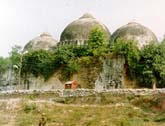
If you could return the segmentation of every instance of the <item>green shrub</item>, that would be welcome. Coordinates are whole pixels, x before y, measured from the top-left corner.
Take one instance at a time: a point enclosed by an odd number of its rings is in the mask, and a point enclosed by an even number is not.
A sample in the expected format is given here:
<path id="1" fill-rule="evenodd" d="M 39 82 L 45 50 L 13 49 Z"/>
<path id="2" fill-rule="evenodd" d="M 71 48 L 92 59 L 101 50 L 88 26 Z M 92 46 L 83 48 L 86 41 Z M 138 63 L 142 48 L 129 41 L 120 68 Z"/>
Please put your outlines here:
<path id="1" fill-rule="evenodd" d="M 36 104 L 32 103 L 34 104 L 25 104 L 23 109 L 25 113 L 28 113 L 37 109 L 37 108 Z"/>
<path id="2" fill-rule="evenodd" d="M 157 122 L 165 122 L 165 115 L 161 114 L 163 115 L 159 115 L 155 117 L 154 121 Z"/>

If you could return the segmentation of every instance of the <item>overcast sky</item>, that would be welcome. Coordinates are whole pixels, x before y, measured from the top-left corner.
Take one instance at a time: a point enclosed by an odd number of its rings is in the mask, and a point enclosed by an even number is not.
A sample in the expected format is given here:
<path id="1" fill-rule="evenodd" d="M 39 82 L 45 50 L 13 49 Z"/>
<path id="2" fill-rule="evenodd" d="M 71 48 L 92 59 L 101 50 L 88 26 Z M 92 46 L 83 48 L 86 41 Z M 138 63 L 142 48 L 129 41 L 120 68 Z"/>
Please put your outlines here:
<path id="1" fill-rule="evenodd" d="M 4 56 L 4 57 L 8 56 L 8 52 L 11 51 L 11 47 L 17 44 L 23 46 L 30 40 L 38 36 L 43 32 L 49 32 L 55 39 L 59 40 L 60 35 L 63 30 L 69 23 L 78 18 L 87 12 L 91 13 L 93 16 L 106 25 L 109 29 L 112 34 L 117 28 L 123 25 L 127 24 L 128 22 L 133 21 L 140 23 L 150 29 L 155 33 L 159 40 L 162 38 L 165 32 L 165 0 L 0 0 L 0 44 L 1 42 L 0 51 L 0 56 Z"/>

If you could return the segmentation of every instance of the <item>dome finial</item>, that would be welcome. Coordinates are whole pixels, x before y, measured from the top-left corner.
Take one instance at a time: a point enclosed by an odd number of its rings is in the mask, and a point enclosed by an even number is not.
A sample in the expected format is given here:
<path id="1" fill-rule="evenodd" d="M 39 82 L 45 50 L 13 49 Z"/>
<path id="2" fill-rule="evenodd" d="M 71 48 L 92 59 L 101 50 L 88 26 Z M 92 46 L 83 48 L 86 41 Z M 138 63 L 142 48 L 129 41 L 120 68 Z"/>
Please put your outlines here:
<path id="1" fill-rule="evenodd" d="M 90 13 L 86 13 L 81 17 L 79 18 L 81 19 L 86 18 L 90 18 L 94 19 L 94 18 Z"/>
<path id="2" fill-rule="evenodd" d="M 43 37 L 41 36 L 47 36 L 52 37 L 48 32 L 44 32 L 39 36 Z"/>
<path id="3" fill-rule="evenodd" d="M 134 17 L 126 24 L 129 25 L 138 25 L 140 24 L 136 22 L 136 18 Z"/>
<path id="4" fill-rule="evenodd" d="M 127 25 L 138 25 L 140 24 L 134 21 L 131 21 L 130 23 L 129 21 Z"/>

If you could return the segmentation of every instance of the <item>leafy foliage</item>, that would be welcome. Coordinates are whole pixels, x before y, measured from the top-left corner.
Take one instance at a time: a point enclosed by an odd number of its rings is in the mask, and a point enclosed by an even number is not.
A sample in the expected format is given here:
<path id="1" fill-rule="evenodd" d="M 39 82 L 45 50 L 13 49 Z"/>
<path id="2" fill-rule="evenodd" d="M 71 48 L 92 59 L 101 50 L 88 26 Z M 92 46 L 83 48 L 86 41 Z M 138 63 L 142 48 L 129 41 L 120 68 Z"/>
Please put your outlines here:
<path id="1" fill-rule="evenodd" d="M 164 87 L 165 85 L 162 84 L 165 84 L 165 44 L 163 41 L 161 44 L 157 45 L 153 43 L 150 44 L 145 46 L 143 50 L 142 50 L 140 55 L 141 55 L 140 61 L 139 61 L 137 69 L 138 69 L 138 73 L 139 77 L 138 76 L 139 83 L 143 84 L 143 86 L 151 87 L 154 83 L 156 83 L 158 87 Z"/>
<path id="2" fill-rule="evenodd" d="M 73 52 L 73 48 L 69 47 L 62 47 L 52 52 L 43 50 L 35 51 L 30 52 L 24 55 L 23 58 L 22 74 L 29 74 L 31 73 L 36 76 L 36 77 L 40 75 L 44 76 L 45 80 L 46 80 L 52 75 L 54 71 L 61 69 L 62 72 L 63 70 L 63 74 L 68 77 L 72 74 L 77 71 L 78 67 L 77 63 L 76 65 L 75 55 Z"/>
<path id="3" fill-rule="evenodd" d="M 66 46 L 64 47 L 62 47 L 55 51 L 54 56 L 55 54 L 55 62 L 56 68 L 54 69 L 58 70 L 60 67 L 62 71 L 62 73 L 66 79 L 71 77 L 70 76 L 74 73 L 78 71 L 79 67 L 77 63 L 76 57 L 78 57 L 82 55 L 80 50 L 79 52 L 78 50 L 78 53 L 74 52 L 78 49 L 68 46 L 68 47 Z M 85 50 L 82 50 L 83 54 L 84 53 L 83 51 Z"/>
<path id="4" fill-rule="evenodd" d="M 54 56 L 52 52 L 41 50 L 36 51 L 30 52 L 24 55 L 23 58 L 22 69 L 22 73 L 31 73 L 36 76 L 36 77 L 40 75 L 44 76 L 45 80 L 49 78 L 52 74 L 54 70 Z"/>
<path id="5" fill-rule="evenodd" d="M 16 44 L 13 48 L 12 46 L 12 51 L 8 54 L 10 54 L 10 58 L 12 65 L 15 65 L 20 68 L 21 62 L 21 57 L 22 59 L 21 54 L 22 56 L 21 52 L 21 48 L 22 50 L 21 46 L 17 45 Z"/>
<path id="6" fill-rule="evenodd" d="M 107 49 L 105 44 L 106 42 L 105 38 L 104 33 L 99 27 L 96 27 L 92 29 L 89 36 L 88 45 L 88 49 L 89 55 L 96 56 L 100 56 L 104 54 L 106 51 L 107 53 Z"/>
<path id="7" fill-rule="evenodd" d="M 140 86 L 147 87 L 151 87 L 155 84 L 157 84 L 158 87 L 165 87 L 164 82 L 165 84 L 165 42 L 160 43 L 162 44 L 157 44 L 153 42 L 152 42 L 148 45 L 144 46 L 140 51 L 138 48 L 136 42 L 129 40 L 126 41 L 122 39 L 120 39 L 115 43 L 113 45 L 112 50 L 115 55 L 122 55 L 124 56 L 126 61 L 126 65 L 128 65 L 128 72 L 129 77 L 133 79 L 137 79 Z"/>
<path id="8" fill-rule="evenodd" d="M 112 47 L 112 50 L 115 55 L 122 55 L 124 56 L 126 61 L 126 65 L 128 65 L 128 69 L 129 69 L 128 71 L 131 78 L 135 78 L 136 73 L 137 63 L 139 60 L 140 56 L 139 54 L 140 52 L 137 46 L 137 43 L 135 41 L 131 40 L 127 40 L 127 41 L 123 39 L 119 39 Z"/>
<path id="9" fill-rule="evenodd" d="M 141 57 L 139 62 L 138 71 L 138 72 L 141 77 L 137 79 L 139 80 L 139 82 L 148 87 L 151 87 L 153 82 L 157 80 L 155 80 L 154 68 L 153 64 L 154 58 L 156 52 L 156 48 L 158 48 L 153 44 L 149 44 L 151 45 L 146 45 L 142 51 L 141 52 Z"/>

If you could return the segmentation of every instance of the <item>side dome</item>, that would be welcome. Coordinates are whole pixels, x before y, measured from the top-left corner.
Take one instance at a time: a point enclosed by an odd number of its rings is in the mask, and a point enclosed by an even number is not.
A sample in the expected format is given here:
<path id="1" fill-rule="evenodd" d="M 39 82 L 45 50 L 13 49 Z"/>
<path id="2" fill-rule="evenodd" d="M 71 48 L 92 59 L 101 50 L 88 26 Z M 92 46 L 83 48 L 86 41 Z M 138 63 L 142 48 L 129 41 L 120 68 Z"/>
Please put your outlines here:
<path id="1" fill-rule="evenodd" d="M 83 16 L 76 20 L 71 23 L 65 28 L 60 37 L 60 42 L 63 43 L 61 42 L 66 42 L 68 44 L 79 44 L 77 43 L 73 43 L 76 42 L 83 41 L 87 41 L 89 37 L 89 35 L 91 31 L 94 27 L 98 27 L 101 28 L 105 35 L 105 37 L 107 41 L 108 42 L 110 38 L 110 33 L 107 27 L 103 24 L 98 21 L 91 15 L 87 13 L 83 15 Z"/>
<path id="2" fill-rule="evenodd" d="M 46 33 L 42 33 L 41 35 L 33 39 L 27 43 L 24 47 L 23 52 L 29 51 L 27 52 L 32 51 L 39 50 L 41 49 L 46 50 L 50 50 L 55 48 L 57 44 L 57 40 L 54 39 L 50 34 Z"/>
<path id="3" fill-rule="evenodd" d="M 121 27 L 114 32 L 111 37 L 111 41 L 110 45 L 111 44 L 115 43 L 118 39 L 133 40 L 135 40 L 137 42 L 138 46 L 140 49 L 145 45 L 149 44 L 150 42 L 154 42 L 158 43 L 157 37 L 155 35 L 151 30 L 144 26 L 138 23 L 134 22 L 132 22 L 128 23 L 128 24 Z"/>

